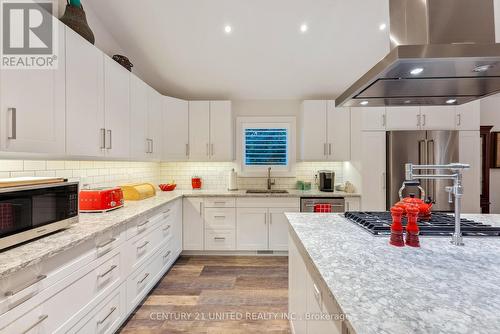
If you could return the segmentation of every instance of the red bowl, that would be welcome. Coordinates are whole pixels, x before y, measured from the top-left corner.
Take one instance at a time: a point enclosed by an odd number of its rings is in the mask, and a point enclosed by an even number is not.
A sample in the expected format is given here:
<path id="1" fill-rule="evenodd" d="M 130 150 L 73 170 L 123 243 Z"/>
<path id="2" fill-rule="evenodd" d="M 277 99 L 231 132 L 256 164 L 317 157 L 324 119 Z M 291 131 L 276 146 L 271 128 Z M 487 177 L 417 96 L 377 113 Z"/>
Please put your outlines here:
<path id="1" fill-rule="evenodd" d="M 176 184 L 160 184 L 159 186 L 162 191 L 172 191 L 176 188 Z"/>

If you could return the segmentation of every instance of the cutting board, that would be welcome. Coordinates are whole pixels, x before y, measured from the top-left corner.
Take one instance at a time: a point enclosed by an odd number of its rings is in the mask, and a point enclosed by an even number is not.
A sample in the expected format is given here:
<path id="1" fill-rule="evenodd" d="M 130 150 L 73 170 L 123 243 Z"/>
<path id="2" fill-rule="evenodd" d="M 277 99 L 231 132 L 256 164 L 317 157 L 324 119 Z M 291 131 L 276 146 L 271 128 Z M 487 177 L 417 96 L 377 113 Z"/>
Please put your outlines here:
<path id="1" fill-rule="evenodd" d="M 48 177 L 20 177 L 16 178 L 8 178 L 0 179 L 0 188 L 4 188 L 24 186 L 32 185 L 49 184 L 64 182 L 66 180 L 62 178 Z"/>

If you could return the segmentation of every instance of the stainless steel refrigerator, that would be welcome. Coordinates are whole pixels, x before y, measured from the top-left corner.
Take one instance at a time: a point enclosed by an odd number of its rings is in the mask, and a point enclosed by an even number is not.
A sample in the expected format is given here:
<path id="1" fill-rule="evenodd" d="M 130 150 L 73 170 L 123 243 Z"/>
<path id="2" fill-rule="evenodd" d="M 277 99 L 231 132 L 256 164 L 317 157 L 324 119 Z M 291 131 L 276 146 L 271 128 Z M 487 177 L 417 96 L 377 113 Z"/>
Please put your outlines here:
<path id="1" fill-rule="evenodd" d="M 459 161 L 459 136 L 458 131 L 393 131 L 387 133 L 387 197 L 387 209 L 390 209 L 399 199 L 398 193 L 405 178 L 404 167 L 406 163 L 410 162 L 416 164 L 446 164 Z M 452 186 L 452 181 L 446 180 L 421 180 L 421 186 L 426 191 L 426 196 L 430 196 L 435 203 L 433 207 L 433 211 L 453 211 L 453 204 L 448 203 L 448 194 L 445 190 L 445 186 Z M 407 196 L 411 193 L 415 193 L 416 196 L 420 196 L 420 191 L 415 187 L 406 187 L 403 196 Z"/>

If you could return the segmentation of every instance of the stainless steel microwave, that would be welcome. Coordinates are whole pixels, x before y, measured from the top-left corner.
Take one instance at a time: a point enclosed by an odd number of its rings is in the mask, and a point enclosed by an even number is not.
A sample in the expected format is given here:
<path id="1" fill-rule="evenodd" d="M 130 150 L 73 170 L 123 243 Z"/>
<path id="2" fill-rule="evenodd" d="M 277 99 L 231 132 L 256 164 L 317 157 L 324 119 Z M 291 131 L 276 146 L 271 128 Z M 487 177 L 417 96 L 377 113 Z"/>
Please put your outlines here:
<path id="1" fill-rule="evenodd" d="M 60 183 L 6 188 L 0 189 L 0 250 L 14 246 L 25 242 L 54 232 L 67 227 L 78 220 L 78 182 L 62 182 Z"/>

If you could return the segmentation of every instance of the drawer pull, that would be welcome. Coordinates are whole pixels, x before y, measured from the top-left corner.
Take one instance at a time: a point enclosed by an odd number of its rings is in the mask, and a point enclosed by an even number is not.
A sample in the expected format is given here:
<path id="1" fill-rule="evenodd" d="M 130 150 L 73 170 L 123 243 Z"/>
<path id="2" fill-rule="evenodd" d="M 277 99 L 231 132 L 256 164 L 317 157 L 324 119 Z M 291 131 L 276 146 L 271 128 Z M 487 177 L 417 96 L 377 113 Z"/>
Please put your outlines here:
<path id="1" fill-rule="evenodd" d="M 144 242 L 140 247 L 139 245 L 137 248 L 137 250 L 140 250 L 147 246 L 149 243 L 149 241 Z"/>
<path id="2" fill-rule="evenodd" d="M 28 333 L 33 329 L 39 325 L 43 322 L 48 318 L 48 315 L 41 315 L 35 323 L 30 326 L 30 327 L 20 333 L 24 334 Z"/>
<path id="3" fill-rule="evenodd" d="M 103 278 L 109 274 L 115 269 L 117 268 L 117 265 L 112 265 L 107 271 L 99 275 L 98 274 L 98 278 Z"/>
<path id="4" fill-rule="evenodd" d="M 103 319 L 98 321 L 97 323 L 98 325 L 102 325 L 115 311 L 118 308 L 116 307 L 112 307 L 110 310 L 110 311 Z"/>
<path id="5" fill-rule="evenodd" d="M 166 214 L 170 212 L 171 210 L 172 209 L 167 209 L 167 210 L 162 213 L 165 214 Z"/>
<path id="6" fill-rule="evenodd" d="M 103 248 L 111 244 L 117 240 L 114 238 L 112 238 L 106 242 L 102 244 L 98 245 L 97 246 L 98 249 Z"/>
<path id="7" fill-rule="evenodd" d="M 171 227 L 171 225 L 169 225 L 163 229 L 164 232 L 168 231 Z"/>
<path id="8" fill-rule="evenodd" d="M 225 216 L 221 216 L 223 215 L 219 216 L 214 216 L 215 219 L 224 219 L 227 217 Z"/>
<path id="9" fill-rule="evenodd" d="M 146 220 L 146 221 L 137 225 L 138 230 L 140 228 L 141 228 L 149 223 L 149 220 Z"/>
<path id="10" fill-rule="evenodd" d="M 224 201 L 215 201 L 214 204 L 217 205 L 224 205 L 227 203 Z"/>
<path id="11" fill-rule="evenodd" d="M 168 257 L 171 253 L 171 251 L 168 251 L 163 257 L 164 259 Z"/>
<path id="12" fill-rule="evenodd" d="M 320 305 L 321 303 L 321 293 L 316 285 L 316 284 L 313 283 L 314 292 L 315 298 L 318 302 Z"/>
<path id="13" fill-rule="evenodd" d="M 214 237 L 214 240 L 224 240 L 227 238 L 223 237 Z"/>
<path id="14" fill-rule="evenodd" d="M 142 279 L 138 281 L 138 284 L 141 284 L 149 277 L 150 273 L 146 273 Z"/>
<path id="15" fill-rule="evenodd" d="M 8 291 L 5 294 L 6 297 L 10 297 L 30 287 L 48 277 L 45 275 L 38 275 L 33 281 L 29 282 L 25 285 L 21 287 L 14 290 Z"/>

